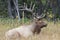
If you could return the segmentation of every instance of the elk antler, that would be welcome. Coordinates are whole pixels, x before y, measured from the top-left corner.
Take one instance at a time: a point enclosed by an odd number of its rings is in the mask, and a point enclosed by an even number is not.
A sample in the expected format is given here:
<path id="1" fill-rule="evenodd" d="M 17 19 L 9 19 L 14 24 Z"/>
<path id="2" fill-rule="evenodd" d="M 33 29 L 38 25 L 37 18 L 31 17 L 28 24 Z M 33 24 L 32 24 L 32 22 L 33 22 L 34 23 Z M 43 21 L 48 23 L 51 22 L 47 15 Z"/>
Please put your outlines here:
<path id="1" fill-rule="evenodd" d="M 45 17 L 46 14 L 41 14 L 41 15 L 37 17 L 37 19 L 41 19 Z"/>
<path id="2" fill-rule="evenodd" d="M 19 10 L 25 10 L 29 12 L 33 13 L 35 5 L 34 3 L 32 7 L 32 1 L 29 8 L 28 8 L 26 3 L 25 2 L 23 7 L 25 8 L 21 9 Z"/>
<path id="3" fill-rule="evenodd" d="M 36 5 L 31 2 L 30 7 L 28 8 L 26 3 L 24 3 L 23 8 L 24 9 L 19 9 L 24 11 L 25 11 L 25 10 L 32 13 L 33 17 L 36 17 L 34 10 L 35 6 Z"/>
<path id="4" fill-rule="evenodd" d="M 33 17 L 38 19 L 42 19 L 45 15 L 45 13 L 43 16 L 43 14 L 39 16 L 37 15 L 38 16 L 34 15 L 37 13 L 34 12 L 35 4 L 34 5 L 31 1 L 30 7 L 28 8 L 26 3 L 25 2 L 23 7 L 25 8 L 19 10 L 25 10 L 32 13 Z"/>

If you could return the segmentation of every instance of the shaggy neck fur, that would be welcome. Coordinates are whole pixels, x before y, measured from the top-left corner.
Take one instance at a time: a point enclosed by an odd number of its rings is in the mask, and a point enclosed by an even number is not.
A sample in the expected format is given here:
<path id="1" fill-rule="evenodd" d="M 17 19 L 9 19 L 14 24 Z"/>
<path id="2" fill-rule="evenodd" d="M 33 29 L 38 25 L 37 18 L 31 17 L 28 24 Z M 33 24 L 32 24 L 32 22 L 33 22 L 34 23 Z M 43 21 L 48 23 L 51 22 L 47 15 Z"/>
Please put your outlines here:
<path id="1" fill-rule="evenodd" d="M 30 29 L 35 35 L 35 32 L 39 33 L 40 31 L 40 26 L 35 23 L 30 24 L 27 28 Z"/>
<path id="2" fill-rule="evenodd" d="M 30 24 L 27 28 L 28 28 L 33 32 L 34 31 L 36 27 L 36 23 L 34 23 Z"/>

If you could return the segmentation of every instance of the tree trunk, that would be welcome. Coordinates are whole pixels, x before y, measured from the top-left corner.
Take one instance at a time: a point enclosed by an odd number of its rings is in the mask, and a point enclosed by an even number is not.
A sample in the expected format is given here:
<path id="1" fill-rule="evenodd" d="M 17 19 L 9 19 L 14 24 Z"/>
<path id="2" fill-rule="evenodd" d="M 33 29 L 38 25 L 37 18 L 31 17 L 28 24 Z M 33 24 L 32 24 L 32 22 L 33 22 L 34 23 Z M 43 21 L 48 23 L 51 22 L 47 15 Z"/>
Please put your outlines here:
<path id="1" fill-rule="evenodd" d="M 8 14 L 10 18 L 13 18 L 12 12 L 11 3 L 10 5 L 10 0 L 8 0 Z"/>
<path id="2" fill-rule="evenodd" d="M 41 0 L 36 0 L 36 3 L 38 7 L 37 10 L 38 15 L 41 15 L 43 11 L 43 5 Z"/>
<path id="3" fill-rule="evenodd" d="M 58 13 L 60 16 L 60 0 L 57 0 L 58 6 Z"/>
<path id="4" fill-rule="evenodd" d="M 20 20 L 20 17 L 18 5 L 18 0 L 13 0 L 15 6 L 18 16 L 18 20 Z"/>

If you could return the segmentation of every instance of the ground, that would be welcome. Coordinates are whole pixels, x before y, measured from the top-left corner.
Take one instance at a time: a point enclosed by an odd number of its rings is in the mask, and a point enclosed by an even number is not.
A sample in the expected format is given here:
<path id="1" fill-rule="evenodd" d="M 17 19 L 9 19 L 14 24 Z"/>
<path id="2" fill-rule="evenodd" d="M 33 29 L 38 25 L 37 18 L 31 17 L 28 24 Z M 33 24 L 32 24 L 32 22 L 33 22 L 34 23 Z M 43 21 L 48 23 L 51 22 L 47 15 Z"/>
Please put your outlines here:
<path id="1" fill-rule="evenodd" d="M 47 27 L 42 28 L 40 34 L 36 35 L 33 36 L 27 39 L 28 40 L 60 40 L 60 23 L 58 21 L 55 25 L 53 22 L 47 22 L 48 26 L 47 24 Z M 13 20 L 7 19 L 0 19 L 0 40 L 5 40 L 5 39 L 4 35 L 7 30 L 17 27 L 21 25 L 19 22 L 14 19 L 15 20 L 11 19 Z M 25 40 L 23 38 L 20 40 Z M 28 23 L 28 22 L 27 21 L 27 23 Z"/>

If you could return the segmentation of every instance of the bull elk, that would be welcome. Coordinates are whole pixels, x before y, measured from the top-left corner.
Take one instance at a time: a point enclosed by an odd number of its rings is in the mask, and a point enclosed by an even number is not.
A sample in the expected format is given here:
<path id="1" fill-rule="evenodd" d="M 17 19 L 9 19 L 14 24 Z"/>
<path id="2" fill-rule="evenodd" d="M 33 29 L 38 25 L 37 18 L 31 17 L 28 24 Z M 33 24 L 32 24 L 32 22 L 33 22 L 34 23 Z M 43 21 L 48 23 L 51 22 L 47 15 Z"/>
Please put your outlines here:
<path id="1" fill-rule="evenodd" d="M 29 25 L 24 25 L 17 28 L 12 29 L 6 32 L 5 35 L 8 40 L 9 40 L 13 38 L 19 39 L 20 37 L 29 38 L 27 37 L 34 35 L 32 34 L 38 33 L 36 34 L 40 33 L 41 29 L 41 28 L 46 27 L 47 24 L 44 22 L 40 20 L 42 19 L 38 18 L 36 19 L 35 20 L 35 21 Z"/>
<path id="2" fill-rule="evenodd" d="M 19 40 L 21 38 L 19 37 L 29 38 L 27 37 L 34 35 L 32 34 L 38 33 L 36 34 L 40 33 L 42 27 L 46 27 L 47 25 L 43 20 L 42 22 L 42 18 L 45 16 L 38 16 L 40 17 L 36 16 L 35 16 L 34 20 L 31 24 L 27 25 L 19 26 L 18 28 L 14 28 L 6 32 L 5 35 L 6 39 L 9 40 L 16 38 L 16 40 Z"/>

